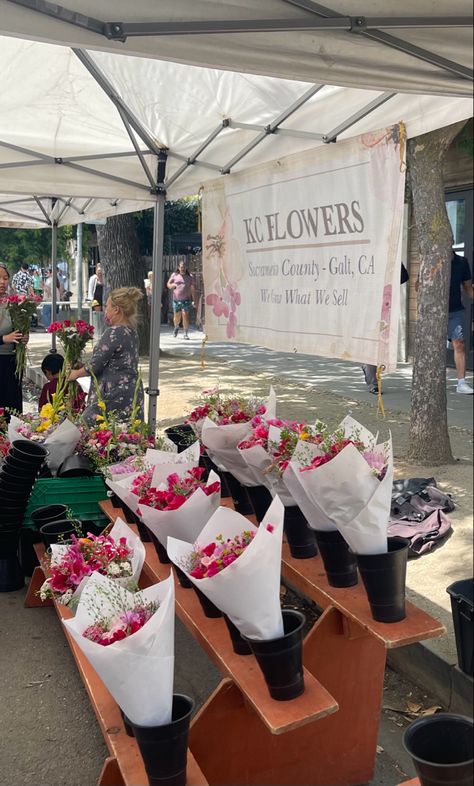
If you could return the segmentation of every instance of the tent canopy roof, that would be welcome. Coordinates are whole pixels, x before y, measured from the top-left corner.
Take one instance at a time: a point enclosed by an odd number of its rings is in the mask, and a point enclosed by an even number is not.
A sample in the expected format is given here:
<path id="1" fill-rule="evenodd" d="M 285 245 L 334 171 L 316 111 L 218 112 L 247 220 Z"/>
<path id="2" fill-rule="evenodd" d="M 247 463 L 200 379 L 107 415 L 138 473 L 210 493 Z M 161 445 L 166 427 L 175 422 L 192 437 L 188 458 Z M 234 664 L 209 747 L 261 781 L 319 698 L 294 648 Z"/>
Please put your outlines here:
<path id="1" fill-rule="evenodd" d="M 43 0 L 0 0 L 0 33 L 48 42 L 223 69 L 325 84 L 381 90 L 459 95 L 469 95 L 472 81 L 472 6 L 469 0 L 400 0 L 392 6 L 384 0 L 328 0 L 330 7 L 311 0 L 165 0 L 158 3 L 154 0 L 99 0 L 64 0 L 59 4 Z"/>
<path id="2" fill-rule="evenodd" d="M 340 85 L 333 84 L 337 66 L 333 57 L 312 54 L 312 74 L 320 80 L 309 83 L 294 51 L 298 80 L 288 78 L 292 72 L 284 58 L 271 66 L 277 39 L 292 47 L 316 45 L 317 37 L 323 35 L 327 54 L 333 35 L 344 36 L 344 32 L 301 30 L 291 32 L 237 33 L 127 38 L 124 44 L 25 7 L 50 7 L 42 0 L 0 0 L 0 29 L 6 27 L 15 37 L 0 37 L 0 68 L 4 79 L 0 100 L 0 224 L 7 225 L 44 226 L 51 222 L 77 223 L 152 206 L 164 188 L 169 199 L 195 193 L 209 180 L 294 153 L 404 121 L 409 138 L 472 116 L 472 101 L 464 95 L 469 79 L 436 66 L 439 95 L 429 94 L 435 83 L 427 78 L 424 94 L 411 94 L 418 68 L 426 69 L 428 64 L 410 55 L 401 70 L 393 64 L 385 72 L 384 57 L 396 51 L 369 39 L 349 35 L 349 47 L 362 44 L 360 64 L 351 59 Z M 159 12 L 167 24 L 180 24 L 182 19 L 235 21 L 246 15 L 254 19 L 314 18 L 315 3 L 310 0 L 260 0 L 246 4 L 222 3 L 176 0 L 171 4 L 139 0 L 131 6 L 121 0 L 101 0 L 100 11 L 106 18 L 153 21 Z M 452 50 L 464 64 L 467 28 L 450 26 L 447 19 L 444 28 L 415 28 L 417 36 L 428 32 L 442 43 L 455 34 L 457 41 Z M 112 51 L 98 51 L 22 39 L 29 35 L 57 40 L 68 32 L 67 42 L 101 47 Z M 231 45 L 239 39 L 250 59 L 241 73 L 229 69 L 240 64 Z M 92 15 L 97 4 L 83 0 L 69 0 L 68 9 Z M 224 71 L 206 66 L 219 60 L 219 42 L 231 49 Z M 363 0 L 363 13 L 381 15 L 384 2 Z M 464 0 L 450 0 L 449 13 L 460 17 L 466 10 Z M 368 68 L 373 47 L 377 47 L 377 66 L 370 75 L 362 66 L 364 52 Z M 355 0 L 340 1 L 335 11 L 348 13 L 356 8 Z M 244 72 L 251 68 L 267 73 L 274 68 L 285 78 Z M 169 60 L 173 59 L 205 61 L 206 67 Z M 145 45 L 140 57 L 123 54 L 138 48 Z M 360 84 L 378 84 L 380 89 L 361 89 Z M 398 14 L 409 13 L 404 0 Z M 347 50 L 339 43 L 342 62 Z M 166 157 L 166 169 L 157 160 Z M 164 59 L 154 59 L 157 50 Z"/>

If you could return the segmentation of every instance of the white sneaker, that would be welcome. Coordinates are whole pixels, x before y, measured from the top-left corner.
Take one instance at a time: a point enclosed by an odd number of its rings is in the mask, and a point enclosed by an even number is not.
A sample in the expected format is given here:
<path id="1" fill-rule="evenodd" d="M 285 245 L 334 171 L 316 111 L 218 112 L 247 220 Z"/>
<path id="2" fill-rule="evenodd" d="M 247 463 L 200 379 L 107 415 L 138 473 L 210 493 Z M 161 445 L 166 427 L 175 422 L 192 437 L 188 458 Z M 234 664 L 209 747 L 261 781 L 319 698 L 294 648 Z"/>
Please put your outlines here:
<path id="1" fill-rule="evenodd" d="M 459 393 L 464 394 L 471 395 L 474 393 L 474 389 L 465 381 L 467 380 L 461 380 L 457 383 L 456 392 Z"/>

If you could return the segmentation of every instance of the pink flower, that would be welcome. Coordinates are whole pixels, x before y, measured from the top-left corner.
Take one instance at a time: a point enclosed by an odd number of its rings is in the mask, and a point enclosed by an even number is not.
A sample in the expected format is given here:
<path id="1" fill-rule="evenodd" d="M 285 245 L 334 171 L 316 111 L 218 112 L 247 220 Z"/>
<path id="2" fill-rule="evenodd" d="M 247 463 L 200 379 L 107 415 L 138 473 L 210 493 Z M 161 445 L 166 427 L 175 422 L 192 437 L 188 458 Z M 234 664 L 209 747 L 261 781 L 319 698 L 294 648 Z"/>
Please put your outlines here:
<path id="1" fill-rule="evenodd" d="M 228 306 L 224 301 L 217 293 L 212 293 L 206 296 L 206 304 L 212 306 L 213 313 L 218 317 L 223 316 L 228 319 L 229 314 L 229 310 Z"/>

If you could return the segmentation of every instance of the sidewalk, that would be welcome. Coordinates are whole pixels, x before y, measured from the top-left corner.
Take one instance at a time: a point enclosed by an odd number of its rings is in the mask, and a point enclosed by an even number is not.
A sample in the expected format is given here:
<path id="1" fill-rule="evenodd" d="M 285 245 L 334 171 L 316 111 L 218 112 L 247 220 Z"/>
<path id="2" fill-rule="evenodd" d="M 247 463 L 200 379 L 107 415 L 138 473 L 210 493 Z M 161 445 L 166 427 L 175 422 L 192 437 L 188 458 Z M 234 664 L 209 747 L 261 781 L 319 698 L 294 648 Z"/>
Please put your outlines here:
<path id="1" fill-rule="evenodd" d="M 343 361 L 285 353 L 278 353 L 252 346 L 222 343 L 205 343 L 204 368 L 201 363 L 203 333 L 190 331 L 190 341 L 184 341 L 181 334 L 175 339 L 170 328 L 162 325 L 158 411 L 160 429 L 181 421 L 197 402 L 200 391 L 218 384 L 224 391 L 235 390 L 265 394 L 271 384 L 276 388 L 278 416 L 313 422 L 317 416 L 335 426 L 348 411 L 373 431 L 380 430 L 381 436 L 393 433 L 396 477 L 435 477 L 442 488 L 453 494 L 457 509 L 450 516 L 453 526 L 452 534 L 440 547 L 421 558 L 409 561 L 407 579 L 408 598 L 439 620 L 447 627 L 447 636 L 391 652 L 389 662 L 436 695 L 444 707 L 469 712 L 472 698 L 472 681 L 458 670 L 449 596 L 445 590 L 452 582 L 472 576 L 472 447 L 473 397 L 455 394 L 455 373 L 447 369 L 448 421 L 453 452 L 457 460 L 456 464 L 437 467 L 418 467 L 408 464 L 404 458 L 409 426 L 411 366 L 405 363 L 394 373 L 383 377 L 385 420 L 377 419 L 377 397 L 367 392 L 360 366 Z M 49 346 L 49 336 L 33 333 L 30 344 L 31 365 L 38 367 Z M 144 383 L 148 382 L 148 363 L 144 360 L 141 366 Z"/>

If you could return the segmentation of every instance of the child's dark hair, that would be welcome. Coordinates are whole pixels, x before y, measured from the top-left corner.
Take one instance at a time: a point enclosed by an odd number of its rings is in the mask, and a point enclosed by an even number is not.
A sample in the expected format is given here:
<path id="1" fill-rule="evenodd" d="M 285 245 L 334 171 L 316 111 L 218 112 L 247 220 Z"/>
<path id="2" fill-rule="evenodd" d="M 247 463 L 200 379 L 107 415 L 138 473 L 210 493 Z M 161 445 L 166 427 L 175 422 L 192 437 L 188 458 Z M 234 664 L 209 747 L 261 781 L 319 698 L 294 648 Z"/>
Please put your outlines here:
<path id="1" fill-rule="evenodd" d="M 64 358 L 60 354 L 56 353 L 50 353 L 45 356 L 41 364 L 41 369 L 44 374 L 47 371 L 54 375 L 59 374 L 63 366 L 64 362 Z"/>

